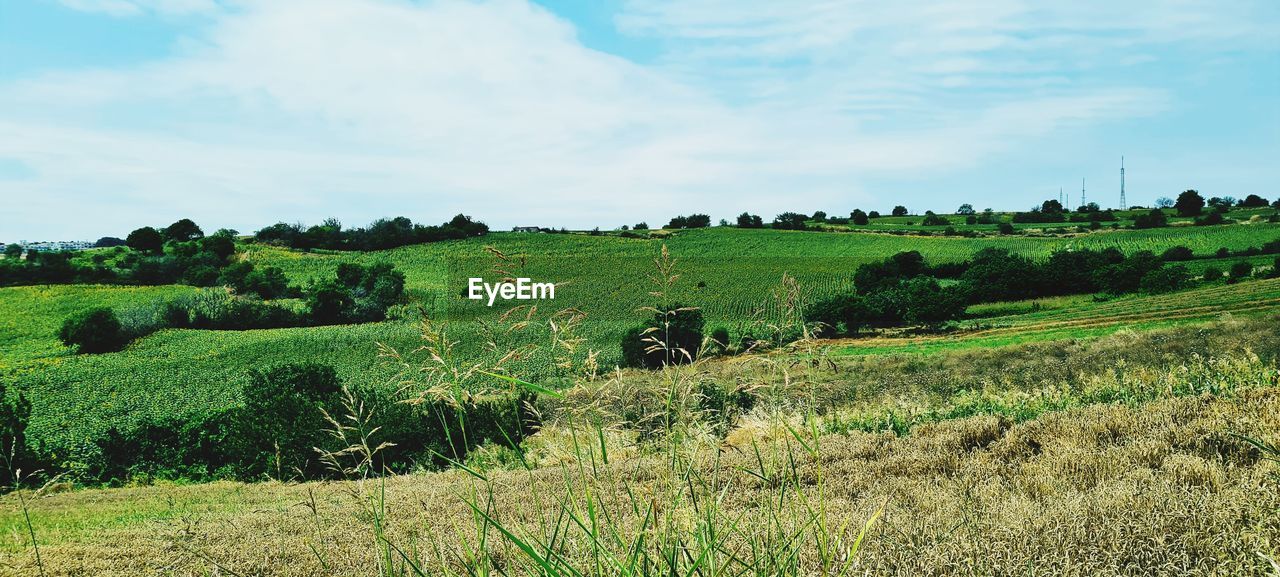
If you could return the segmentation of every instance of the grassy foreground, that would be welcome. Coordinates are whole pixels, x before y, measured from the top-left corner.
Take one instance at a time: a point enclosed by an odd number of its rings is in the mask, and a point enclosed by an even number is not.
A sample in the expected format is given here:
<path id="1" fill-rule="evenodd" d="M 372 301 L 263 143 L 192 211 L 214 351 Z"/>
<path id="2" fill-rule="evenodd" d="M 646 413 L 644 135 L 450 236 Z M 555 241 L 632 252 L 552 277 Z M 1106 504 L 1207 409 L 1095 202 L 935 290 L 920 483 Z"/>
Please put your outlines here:
<path id="1" fill-rule="evenodd" d="M 45 570 L 50 575 L 286 575 L 615 574 L 798 575 L 829 574 L 1271 575 L 1280 544 L 1280 466 L 1245 438 L 1280 444 L 1280 390 L 1275 362 L 1280 340 L 1274 318 L 1083 341 L 1062 341 L 870 362 L 868 357 L 806 357 L 784 354 L 708 362 L 658 373 L 624 374 L 577 387 L 546 410 L 547 426 L 517 455 L 495 451 L 448 472 L 339 482 L 158 486 L 26 495 Z M 0 498 L 0 567 L 15 574 L 39 573 L 17 494 Z M 708 402 L 705 384 L 751 391 L 756 405 L 737 414 Z M 639 421 L 656 423 L 647 434 Z"/>

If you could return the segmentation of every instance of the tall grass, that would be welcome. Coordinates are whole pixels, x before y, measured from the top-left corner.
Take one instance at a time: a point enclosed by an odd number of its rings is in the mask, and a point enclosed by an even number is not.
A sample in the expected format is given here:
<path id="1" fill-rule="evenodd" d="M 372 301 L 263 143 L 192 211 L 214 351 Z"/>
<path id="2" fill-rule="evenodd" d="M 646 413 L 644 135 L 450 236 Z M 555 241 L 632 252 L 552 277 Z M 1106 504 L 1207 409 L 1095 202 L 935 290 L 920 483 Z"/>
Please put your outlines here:
<path id="1" fill-rule="evenodd" d="M 857 553 L 881 512 L 873 511 L 863 520 L 830 516 L 817 419 L 806 419 L 800 428 L 779 416 L 774 425 L 788 435 L 752 445 L 755 466 L 731 468 L 722 463 L 719 445 L 696 414 L 699 410 L 695 354 L 669 347 L 660 333 L 646 336 L 650 347 L 662 349 L 670 364 L 661 370 L 666 402 L 658 414 L 640 417 L 657 423 L 657 440 L 651 450 L 662 466 L 639 471 L 611 458 L 610 432 L 601 416 L 582 409 L 566 429 L 570 457 L 558 464 L 558 492 L 531 491 L 524 500 L 499 500 L 494 481 L 456 455 L 440 455 L 471 476 L 472 482 L 461 484 L 456 494 L 472 515 L 450 535 L 429 534 L 427 539 L 398 540 L 387 535 L 386 478 L 373 478 L 376 453 L 387 446 L 377 442 L 370 412 L 348 393 L 344 416 L 327 416 L 333 434 L 346 448 L 320 454 L 333 470 L 355 480 L 351 494 L 369 528 L 381 576 L 531 574 L 554 576 L 619 575 L 846 575 L 857 569 Z M 543 354 L 528 347 L 503 353 L 495 341 L 489 363 L 458 359 L 446 327 L 428 322 L 423 324 L 425 362 L 415 366 L 394 349 L 384 349 L 384 356 L 402 365 L 403 387 L 417 386 L 418 394 L 408 402 L 446 403 L 457 408 L 458 430 L 467 435 L 467 407 L 481 397 L 505 396 L 518 403 L 521 391 L 557 397 L 560 393 L 506 373 L 510 361 Z M 590 352 L 578 357 L 572 329 L 581 314 L 561 311 L 544 317 L 554 335 L 545 352 L 562 375 L 578 375 L 575 387 L 593 387 L 596 375 Z M 679 275 L 665 246 L 653 274 L 655 306 L 643 310 L 663 313 Z M 517 466 L 534 488 L 547 471 L 537 468 L 514 443 Z M 515 331 L 537 321 L 531 310 L 511 325 Z M 325 553 L 313 546 L 320 563 L 327 566 Z M 512 259 L 495 251 L 501 267 Z M 738 494 L 751 494 L 750 503 L 739 502 Z M 794 297 L 795 286 L 782 289 Z"/>

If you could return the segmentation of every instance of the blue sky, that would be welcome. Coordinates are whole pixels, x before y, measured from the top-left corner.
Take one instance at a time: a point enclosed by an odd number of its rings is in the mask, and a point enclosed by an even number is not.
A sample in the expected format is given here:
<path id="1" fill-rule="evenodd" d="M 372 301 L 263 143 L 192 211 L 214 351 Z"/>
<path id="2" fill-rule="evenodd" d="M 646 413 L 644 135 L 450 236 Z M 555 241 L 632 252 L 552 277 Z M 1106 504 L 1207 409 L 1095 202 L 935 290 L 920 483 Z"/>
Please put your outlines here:
<path id="1" fill-rule="evenodd" d="M 887 210 L 895 204 L 946 212 L 967 201 L 979 208 L 1022 209 L 1067 189 L 1078 200 L 1081 177 L 1088 183 L 1088 200 L 1117 204 L 1119 156 L 1126 156 L 1130 204 L 1143 204 L 1193 187 L 1210 196 L 1280 195 L 1280 4 L 1273 1 L 1092 1 L 976 0 L 964 2 L 829 0 L 808 3 L 749 0 L 466 1 L 352 0 L 5 0 L 0 12 L 0 240 L 94 238 L 190 216 L 209 229 L 228 227 L 247 232 L 280 220 L 316 222 L 333 215 L 351 226 L 398 213 L 432 223 L 463 211 L 499 227 L 526 225 L 610 228 L 643 220 L 657 225 L 676 213 L 702 212 L 729 219 L 740 212 Z"/>

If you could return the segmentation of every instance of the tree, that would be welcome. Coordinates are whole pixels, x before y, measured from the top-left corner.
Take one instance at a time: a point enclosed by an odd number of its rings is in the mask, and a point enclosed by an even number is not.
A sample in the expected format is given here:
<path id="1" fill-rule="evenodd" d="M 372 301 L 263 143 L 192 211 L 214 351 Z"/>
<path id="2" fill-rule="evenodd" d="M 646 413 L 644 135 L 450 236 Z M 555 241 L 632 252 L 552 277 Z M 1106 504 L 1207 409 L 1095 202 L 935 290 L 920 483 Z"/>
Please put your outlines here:
<path id="1" fill-rule="evenodd" d="M 1212 197 L 1207 202 L 1208 206 L 1216 208 L 1230 208 L 1236 204 L 1236 201 L 1233 197 L 1227 196 L 1225 197 Z"/>
<path id="2" fill-rule="evenodd" d="M 740 228 L 762 228 L 763 226 L 762 218 L 758 215 L 753 215 L 747 212 L 744 212 L 737 217 L 737 226 Z"/>
<path id="3" fill-rule="evenodd" d="M 820 210 L 813 213 L 812 220 L 819 222 L 825 222 L 828 215 L 825 211 Z"/>
<path id="4" fill-rule="evenodd" d="M 922 226 L 946 226 L 951 224 L 947 218 L 935 214 L 931 211 L 927 211 L 926 215 L 922 222 Z"/>
<path id="5" fill-rule="evenodd" d="M 335 324 L 341 322 L 354 303 L 350 291 L 333 279 L 327 279 L 313 284 L 306 292 L 306 301 L 313 323 L 320 325 Z"/>
<path id="6" fill-rule="evenodd" d="M 998 224 L 997 230 L 1000 235 L 1011 235 L 1016 233 L 1015 229 L 1011 223 L 1002 222 Z"/>
<path id="7" fill-rule="evenodd" d="M 872 210 L 867 213 L 868 218 L 873 219 L 882 217 L 881 216 L 881 215 L 878 211 Z"/>
<path id="8" fill-rule="evenodd" d="M 1166 197 L 1161 197 L 1156 200 L 1155 207 L 1160 209 L 1167 208 L 1173 208 L 1175 203 L 1173 199 Z"/>
<path id="9" fill-rule="evenodd" d="M 973 204 L 965 203 L 960 205 L 956 212 L 957 215 L 973 215 L 977 213 L 972 205 Z"/>
<path id="10" fill-rule="evenodd" d="M 58 335 L 63 344 L 77 347 L 79 352 L 92 354 L 113 351 L 118 349 L 125 344 L 126 339 L 122 331 L 122 327 L 115 313 L 110 308 L 101 307 L 94 308 L 67 319 L 62 326 Z"/>
<path id="11" fill-rule="evenodd" d="M 1167 217 L 1161 209 L 1156 208 L 1145 214 L 1141 214 L 1136 217 L 1133 225 L 1135 229 L 1147 229 L 1168 226 Z"/>
<path id="12" fill-rule="evenodd" d="M 1238 206 L 1245 208 L 1264 208 L 1269 205 L 1268 200 L 1255 194 L 1249 194 L 1243 199 L 1239 201 Z"/>
<path id="13" fill-rule="evenodd" d="M 674 304 L 661 308 L 641 327 L 632 328 L 624 335 L 622 343 L 623 361 L 627 366 L 647 368 L 658 368 L 668 364 L 683 364 L 697 359 L 703 338 L 704 319 L 700 309 Z"/>
<path id="14" fill-rule="evenodd" d="M 941 287 L 935 279 L 921 276 L 910 280 L 903 284 L 901 288 L 905 323 L 934 326 L 956 319 L 965 311 L 966 304 L 958 290 L 948 287 Z"/>
<path id="15" fill-rule="evenodd" d="M 20 258 L 23 252 L 23 247 L 20 245 L 15 243 L 6 245 L 4 253 L 6 258 L 15 259 Z"/>
<path id="16" fill-rule="evenodd" d="M 244 404 L 236 424 L 238 436 L 245 447 L 245 472 L 251 476 L 271 475 L 279 477 L 295 475 L 300 472 L 305 476 L 318 475 L 324 471 L 317 457 L 316 448 L 331 444 L 324 412 L 337 416 L 342 385 L 333 368 L 318 364 L 294 364 L 274 367 L 264 371 L 253 371 L 242 393 Z"/>
<path id="17" fill-rule="evenodd" d="M 1190 274 L 1185 266 L 1178 265 L 1165 267 L 1153 270 L 1144 275 L 1140 283 L 1141 289 L 1145 292 L 1154 294 L 1159 293 L 1171 292 L 1185 288 L 1190 278 Z"/>
<path id="18" fill-rule="evenodd" d="M 1047 214 L 1059 214 L 1065 212 L 1063 205 L 1057 199 L 1051 199 L 1043 202 L 1040 208 L 1040 212 Z"/>
<path id="19" fill-rule="evenodd" d="M 633 230 L 649 230 L 649 225 L 645 222 L 640 222 L 632 226 Z"/>
<path id="20" fill-rule="evenodd" d="M 1202 210 L 1206 203 L 1203 198 L 1196 190 L 1190 189 L 1180 194 L 1174 204 L 1174 206 L 1179 216 L 1197 216 L 1201 214 Z"/>
<path id="21" fill-rule="evenodd" d="M 164 239 L 160 233 L 154 227 L 142 227 L 131 232 L 126 239 L 126 244 L 131 248 L 139 252 L 155 254 L 162 252 L 163 248 Z"/>
<path id="22" fill-rule="evenodd" d="M 893 208 L 891 212 L 892 216 L 907 216 L 909 213 L 908 209 L 905 206 L 899 205 Z"/>
<path id="23" fill-rule="evenodd" d="M 807 215 L 791 212 L 786 212 L 776 216 L 772 223 L 772 228 L 786 230 L 805 230 L 806 226 L 805 224 L 808 219 Z"/>
<path id="24" fill-rule="evenodd" d="M 203 231 L 192 220 L 184 218 L 175 222 L 164 229 L 163 234 L 166 241 L 173 241 L 184 242 L 204 237 Z"/>
<path id="25" fill-rule="evenodd" d="M 1240 261 L 1233 264 L 1229 270 L 1228 275 L 1228 282 L 1233 283 L 1249 277 L 1253 271 L 1253 265 L 1247 261 Z"/>
<path id="26" fill-rule="evenodd" d="M 1182 245 L 1178 245 L 1165 250 L 1161 255 L 1161 259 L 1168 262 L 1193 260 L 1194 256 L 1192 249 Z"/>
<path id="27" fill-rule="evenodd" d="M 97 240 L 94 245 L 95 248 L 106 248 L 126 245 L 126 241 L 116 237 L 111 237 L 102 237 Z"/>
<path id="28" fill-rule="evenodd" d="M 850 214 L 850 219 L 853 224 L 858 225 L 867 225 L 869 221 L 868 214 L 860 209 L 854 209 Z"/>
<path id="29" fill-rule="evenodd" d="M 868 317 L 866 304 L 863 297 L 855 294 L 846 294 L 832 297 L 813 303 L 805 312 L 805 321 L 813 323 L 820 323 L 819 334 L 857 334 L 860 328 L 866 324 Z"/>

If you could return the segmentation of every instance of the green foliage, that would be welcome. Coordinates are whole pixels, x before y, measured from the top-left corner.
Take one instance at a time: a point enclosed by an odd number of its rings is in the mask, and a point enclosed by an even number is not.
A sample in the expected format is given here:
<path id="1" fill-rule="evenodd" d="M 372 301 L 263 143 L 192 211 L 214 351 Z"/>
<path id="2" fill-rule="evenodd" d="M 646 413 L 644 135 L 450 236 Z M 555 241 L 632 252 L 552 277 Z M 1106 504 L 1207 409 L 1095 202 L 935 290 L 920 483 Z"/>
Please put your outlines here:
<path id="1" fill-rule="evenodd" d="M 324 473 L 313 448 L 331 445 L 324 432 L 328 428 L 324 414 L 339 415 L 341 383 L 332 367 L 318 364 L 292 364 L 252 372 L 249 384 L 243 391 L 244 404 L 241 417 L 236 426 L 236 433 L 246 452 L 244 470 L 248 476 L 268 475 L 274 478 L 289 478 L 299 471 L 303 477 L 315 477 Z"/>
<path id="2" fill-rule="evenodd" d="M 136 251 L 144 253 L 157 254 L 161 252 L 163 248 L 164 239 L 159 231 L 151 227 L 143 227 L 133 231 L 126 237 L 126 245 Z"/>
<path id="3" fill-rule="evenodd" d="M 659 368 L 665 365 L 687 363 L 696 360 L 700 352 L 703 339 L 704 318 L 700 310 L 675 303 L 659 308 L 644 326 L 630 329 L 624 334 L 622 341 L 623 361 L 627 367 Z"/>
<path id="4" fill-rule="evenodd" d="M 1187 190 L 1179 194 L 1173 206 L 1177 212 L 1179 216 L 1196 216 L 1201 214 L 1202 210 L 1206 203 L 1203 197 L 1195 190 Z"/>
<path id="5" fill-rule="evenodd" d="M 84 312 L 67 319 L 62 326 L 58 334 L 59 339 L 67 346 L 74 346 L 82 353 L 102 353 L 119 349 L 127 342 L 119 321 L 114 312 L 108 308 L 99 307 Z"/>

